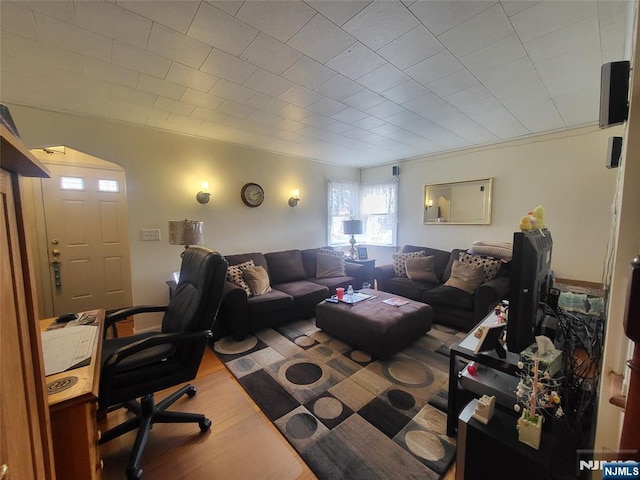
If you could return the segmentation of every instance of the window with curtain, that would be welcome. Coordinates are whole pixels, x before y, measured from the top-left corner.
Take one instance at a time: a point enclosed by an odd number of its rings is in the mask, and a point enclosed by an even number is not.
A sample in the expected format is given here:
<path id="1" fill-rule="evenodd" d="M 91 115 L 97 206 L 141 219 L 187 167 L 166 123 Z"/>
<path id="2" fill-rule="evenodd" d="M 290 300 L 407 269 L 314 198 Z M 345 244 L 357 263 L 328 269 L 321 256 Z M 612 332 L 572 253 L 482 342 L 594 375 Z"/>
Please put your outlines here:
<path id="1" fill-rule="evenodd" d="M 360 186 L 358 182 L 344 181 L 330 181 L 328 185 L 328 245 L 344 245 L 348 244 L 350 236 L 343 233 L 343 220 L 358 219 L 359 209 L 358 210 L 359 192 Z"/>
<path id="2" fill-rule="evenodd" d="M 375 245 L 386 245 L 395 246 L 397 235 L 397 208 L 398 186 L 397 178 L 389 181 L 361 184 L 357 182 L 341 181 L 330 181 L 328 187 L 328 245 L 347 245 L 351 236 L 343 233 L 342 221 L 352 219 L 361 219 L 363 223 L 363 235 L 358 238 L 358 243 L 365 243 Z"/>
<path id="3" fill-rule="evenodd" d="M 390 181 L 362 184 L 360 186 L 360 210 L 365 238 L 364 243 L 375 245 L 384 245 L 395 246 L 397 235 L 397 214 L 398 192 L 398 181 L 395 179 Z"/>

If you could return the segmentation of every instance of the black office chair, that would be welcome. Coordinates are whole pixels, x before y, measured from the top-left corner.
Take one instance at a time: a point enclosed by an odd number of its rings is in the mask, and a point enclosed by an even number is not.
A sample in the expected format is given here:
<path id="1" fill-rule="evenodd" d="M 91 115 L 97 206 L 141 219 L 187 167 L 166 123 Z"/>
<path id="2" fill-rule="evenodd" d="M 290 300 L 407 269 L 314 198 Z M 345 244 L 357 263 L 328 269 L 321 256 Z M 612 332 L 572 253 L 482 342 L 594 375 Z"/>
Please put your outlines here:
<path id="1" fill-rule="evenodd" d="M 227 261 L 219 254 L 203 247 L 191 247 L 186 250 L 182 261 L 179 283 L 167 306 L 143 306 L 127 308 L 107 315 L 105 331 L 116 322 L 135 314 L 164 311 L 161 332 L 150 332 L 126 337 L 105 339 L 103 343 L 102 364 L 99 393 L 99 410 L 104 412 L 123 406 L 137 415 L 105 432 L 100 440 L 101 444 L 137 428 L 138 433 L 129 458 L 126 472 L 128 480 L 138 480 L 142 473 L 139 464 L 152 424 L 193 422 L 198 423 L 201 431 L 208 431 L 212 422 L 202 414 L 198 414 L 166 411 L 172 404 L 185 394 L 192 398 L 196 393 L 196 386 L 186 385 L 158 403 L 154 404 L 154 392 L 190 381 L 195 377 L 215 322 L 220 304 L 226 276 Z"/>

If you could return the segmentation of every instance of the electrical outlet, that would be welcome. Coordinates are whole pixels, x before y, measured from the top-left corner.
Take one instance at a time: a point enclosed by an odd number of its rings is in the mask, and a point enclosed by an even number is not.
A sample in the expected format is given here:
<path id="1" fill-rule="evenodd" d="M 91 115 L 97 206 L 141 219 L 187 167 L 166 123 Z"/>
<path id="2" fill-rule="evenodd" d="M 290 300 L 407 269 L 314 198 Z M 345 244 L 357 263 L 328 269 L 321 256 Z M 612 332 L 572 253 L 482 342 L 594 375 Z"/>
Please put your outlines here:
<path id="1" fill-rule="evenodd" d="M 160 241 L 161 239 L 160 233 L 160 229 L 141 229 L 140 234 L 141 232 L 141 240 L 144 241 Z"/>

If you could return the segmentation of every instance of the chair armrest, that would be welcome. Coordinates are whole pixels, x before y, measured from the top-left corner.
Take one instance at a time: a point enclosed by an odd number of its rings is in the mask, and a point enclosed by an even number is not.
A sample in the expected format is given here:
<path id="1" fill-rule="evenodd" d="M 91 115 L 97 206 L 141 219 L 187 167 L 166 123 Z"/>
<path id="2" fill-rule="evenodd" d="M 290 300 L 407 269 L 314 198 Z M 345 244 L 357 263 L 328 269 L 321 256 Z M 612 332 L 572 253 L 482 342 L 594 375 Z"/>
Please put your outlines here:
<path id="1" fill-rule="evenodd" d="M 244 289 L 232 282 L 226 280 L 223 290 L 223 294 L 218 317 L 218 321 L 224 324 L 227 329 L 233 334 L 236 340 L 241 340 L 250 331 L 249 312 L 248 297 Z"/>
<path id="2" fill-rule="evenodd" d="M 373 275 L 377 283 L 378 290 L 387 291 L 387 281 L 395 276 L 394 270 L 392 264 L 387 264 L 385 265 L 381 265 L 374 268 Z"/>
<path id="3" fill-rule="evenodd" d="M 505 298 L 509 290 L 509 278 L 504 276 L 494 278 L 480 285 L 474 295 L 474 320 L 481 321 L 498 302 L 504 298 Z"/>
<path id="4" fill-rule="evenodd" d="M 115 327 L 115 323 L 136 314 L 142 313 L 165 312 L 168 306 L 142 305 L 143 306 L 135 306 L 126 308 L 110 313 L 105 317 L 103 334 L 111 327 L 114 338 L 117 338 L 117 331 Z"/>
<path id="5" fill-rule="evenodd" d="M 361 279 L 364 275 L 364 271 L 365 267 L 364 265 L 355 263 L 345 262 L 345 272 L 347 276 L 353 277 L 357 279 Z"/>

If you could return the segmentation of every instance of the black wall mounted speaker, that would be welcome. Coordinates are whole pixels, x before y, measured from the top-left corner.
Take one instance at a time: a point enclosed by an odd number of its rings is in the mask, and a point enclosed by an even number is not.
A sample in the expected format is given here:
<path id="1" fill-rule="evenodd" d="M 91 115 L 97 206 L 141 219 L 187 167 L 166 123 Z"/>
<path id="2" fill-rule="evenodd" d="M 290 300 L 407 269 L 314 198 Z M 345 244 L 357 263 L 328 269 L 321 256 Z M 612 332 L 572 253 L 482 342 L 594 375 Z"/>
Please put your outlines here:
<path id="1" fill-rule="evenodd" d="M 623 138 L 618 136 L 612 136 L 608 140 L 607 165 L 606 163 L 607 168 L 616 168 L 619 166 L 620 162 Z"/>
<path id="2" fill-rule="evenodd" d="M 400 170 L 398 166 L 393 166 L 392 168 L 392 172 L 393 176 L 398 176 L 400 172 Z"/>
<path id="3" fill-rule="evenodd" d="M 629 85 L 630 61 L 619 61 L 604 64 L 601 68 L 601 84 L 600 103 L 599 126 L 603 128 L 623 123 L 627 120 L 628 112 L 628 101 Z"/>

